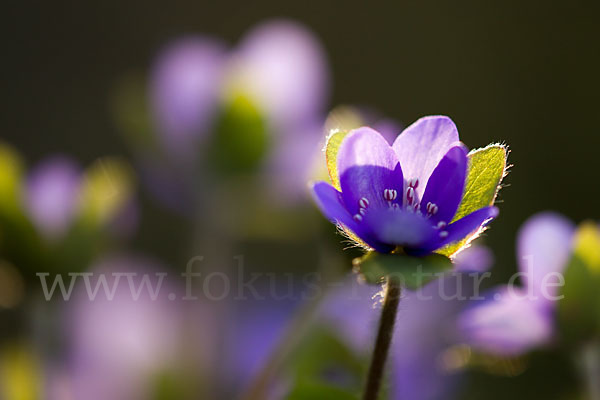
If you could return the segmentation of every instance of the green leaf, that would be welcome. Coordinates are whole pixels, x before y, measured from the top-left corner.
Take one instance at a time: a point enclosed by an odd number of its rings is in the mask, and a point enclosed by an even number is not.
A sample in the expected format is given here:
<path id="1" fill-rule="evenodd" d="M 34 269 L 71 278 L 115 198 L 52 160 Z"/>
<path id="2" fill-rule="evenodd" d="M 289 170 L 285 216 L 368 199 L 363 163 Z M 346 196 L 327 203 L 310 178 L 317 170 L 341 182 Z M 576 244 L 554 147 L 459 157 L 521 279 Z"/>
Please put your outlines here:
<path id="1" fill-rule="evenodd" d="M 462 201 L 452 222 L 453 222 L 481 208 L 493 205 L 500 187 L 501 182 L 506 173 L 508 151 L 506 146 L 498 144 L 492 144 L 484 148 L 472 150 L 468 156 L 469 163 L 464 194 Z M 447 256 L 452 255 L 478 236 L 482 232 L 475 232 L 463 240 L 449 245 L 437 252 Z"/>
<path id="2" fill-rule="evenodd" d="M 312 400 L 316 399 L 339 400 L 358 400 L 358 395 L 349 392 L 326 383 L 309 381 L 299 382 L 289 395 L 286 398 L 286 400 Z"/>
<path id="3" fill-rule="evenodd" d="M 209 146 L 209 159 L 224 172 L 233 173 L 245 172 L 257 168 L 267 152 L 269 145 L 269 133 L 267 127 L 267 122 L 263 114 L 249 98 L 240 95 L 233 98 L 220 114 L 216 126 L 216 133 L 212 146 Z"/>
<path id="4" fill-rule="evenodd" d="M 326 161 L 327 167 L 331 181 L 333 185 L 336 189 L 341 191 L 340 182 L 337 169 L 337 155 L 340 147 L 343 140 L 349 132 L 347 131 L 333 131 L 328 138 L 326 146 Z"/>
<path id="5" fill-rule="evenodd" d="M 21 159 L 18 153 L 11 147 L 0 142 L 0 212 L 10 214 L 17 211 L 20 206 L 21 200 L 21 185 L 23 177 L 23 168 Z"/>
<path id="6" fill-rule="evenodd" d="M 425 257 L 415 257 L 402 254 L 385 254 L 372 252 L 360 258 L 355 259 L 353 264 L 360 272 L 367 282 L 375 284 L 380 283 L 387 277 L 394 277 L 399 280 L 408 289 L 415 290 L 436 279 L 443 273 L 452 269 L 453 265 L 449 258 L 439 254 L 432 254 Z"/>
<path id="7" fill-rule="evenodd" d="M 81 190 L 81 204 L 80 217 L 82 222 L 87 226 L 98 227 L 114 218 L 121 209 L 130 199 L 133 193 L 134 179 L 134 174 L 132 169 L 127 162 L 118 158 L 105 157 L 98 160 L 85 171 L 84 181 Z"/>
<path id="8" fill-rule="evenodd" d="M 564 275 L 565 283 L 560 293 L 563 297 L 558 306 L 558 319 L 563 339 L 570 343 L 579 343 L 600 334 L 600 231 L 594 222 L 588 222 L 582 224 L 577 231 L 574 240 L 574 249 L 572 257 L 566 268 Z"/>

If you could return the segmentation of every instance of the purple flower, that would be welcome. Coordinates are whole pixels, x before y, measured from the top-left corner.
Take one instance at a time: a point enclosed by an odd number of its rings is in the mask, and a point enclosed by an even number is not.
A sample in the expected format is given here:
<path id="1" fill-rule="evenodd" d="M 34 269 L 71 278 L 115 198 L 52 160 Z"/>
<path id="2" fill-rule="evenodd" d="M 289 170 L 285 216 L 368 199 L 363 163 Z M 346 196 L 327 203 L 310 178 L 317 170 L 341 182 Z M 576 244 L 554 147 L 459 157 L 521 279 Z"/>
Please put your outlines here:
<path id="1" fill-rule="evenodd" d="M 182 314 L 178 304 L 168 301 L 165 293 L 171 293 L 173 287 L 166 282 L 160 287 L 155 273 L 165 268 L 146 259 L 128 256 L 110 257 L 92 267 L 89 288 L 80 281 L 66 314 L 67 329 L 71 354 L 68 379 L 73 398 L 100 399 L 138 399 L 151 398 L 151 378 L 171 367 L 176 359 L 181 332 Z M 131 283 L 124 273 L 133 276 Z M 154 299 L 153 290 L 159 295 Z M 115 274 L 122 274 L 120 279 Z M 103 279 L 106 285 L 100 284 Z M 96 289 L 95 296 L 91 297 Z"/>
<path id="2" fill-rule="evenodd" d="M 573 224 L 562 216 L 551 213 L 543 213 L 530 218 L 520 230 L 517 247 L 519 270 L 523 287 L 503 286 L 488 293 L 486 301 L 465 311 L 459 319 L 460 328 L 465 341 L 477 349 L 503 355 L 517 355 L 550 342 L 553 336 L 554 316 L 556 287 L 546 284 L 549 274 L 562 272 L 570 255 L 574 230 Z"/>
<path id="3" fill-rule="evenodd" d="M 286 20 L 273 20 L 260 24 L 243 37 L 238 46 L 229 49 L 218 39 L 199 35 L 183 37 L 168 44 L 158 55 L 152 69 L 149 89 L 153 126 L 157 133 L 158 146 L 150 146 L 147 154 L 137 154 L 142 160 L 145 178 L 159 199 L 174 210 L 189 209 L 197 192 L 194 187 L 198 179 L 189 180 L 190 170 L 209 150 L 202 148 L 214 145 L 212 140 L 218 133 L 220 119 L 239 99 L 243 99 L 257 113 L 264 125 L 267 146 L 265 154 L 256 163 L 267 184 L 266 189 L 276 194 L 268 197 L 285 204 L 306 199 L 306 182 L 310 175 L 312 165 L 306 161 L 318 151 L 329 92 L 329 71 L 324 50 L 315 36 L 302 25 Z M 165 154 L 158 149 L 165 147 Z M 231 153 L 232 160 L 238 156 Z"/>
<path id="4" fill-rule="evenodd" d="M 81 182 L 81 174 L 79 169 L 71 160 L 61 157 L 54 157 L 39 164 L 28 176 L 25 191 L 25 209 L 30 219 L 42 235 L 47 238 L 55 238 L 63 235 L 69 227 L 76 212 L 79 199 L 77 195 L 79 191 Z"/>
<path id="5" fill-rule="evenodd" d="M 416 255 L 428 254 L 446 245 L 456 242 L 477 231 L 498 214 L 497 208 L 492 206 L 481 208 L 456 221 L 451 222 L 462 200 L 467 170 L 467 149 L 459 140 L 457 128 L 450 118 L 442 116 L 423 117 L 404 130 L 390 146 L 381 134 L 370 128 L 364 127 L 351 131 L 342 142 L 337 157 L 337 169 L 339 176 L 341 192 L 326 182 L 318 182 L 313 186 L 314 197 L 322 212 L 333 222 L 348 230 L 369 246 L 379 252 L 389 252 L 400 246 L 408 253 Z"/>
<path id="6" fill-rule="evenodd" d="M 175 154 L 193 154 L 199 140 L 209 129 L 217 109 L 226 59 L 226 49 L 221 43 L 213 39 L 199 36 L 192 36 L 179 39 L 167 46 L 160 54 L 153 68 L 150 91 L 153 114 L 158 132 L 167 148 Z"/>
<path id="7" fill-rule="evenodd" d="M 248 33 L 233 56 L 233 90 L 241 90 L 252 98 L 267 114 L 273 125 L 282 130 L 297 129 L 312 123 L 316 117 L 323 117 L 329 90 L 329 79 L 325 53 L 318 40 L 313 34 L 301 25 L 286 20 L 274 20 L 260 25 Z"/>

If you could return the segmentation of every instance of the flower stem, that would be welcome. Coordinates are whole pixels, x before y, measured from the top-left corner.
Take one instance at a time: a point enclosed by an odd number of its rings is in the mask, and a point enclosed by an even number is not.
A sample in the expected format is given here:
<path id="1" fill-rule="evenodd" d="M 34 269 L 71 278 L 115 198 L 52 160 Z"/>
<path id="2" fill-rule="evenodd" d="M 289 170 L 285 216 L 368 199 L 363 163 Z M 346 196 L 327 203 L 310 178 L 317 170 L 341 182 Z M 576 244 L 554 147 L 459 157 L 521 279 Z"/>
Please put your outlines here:
<path id="1" fill-rule="evenodd" d="M 386 293 L 384 299 L 381 317 L 371 363 L 369 369 L 367 382 L 364 393 L 363 400 L 377 400 L 380 390 L 384 374 L 385 365 L 388 355 L 393 335 L 397 311 L 400 300 L 401 290 L 399 282 L 390 276 L 387 281 Z"/>

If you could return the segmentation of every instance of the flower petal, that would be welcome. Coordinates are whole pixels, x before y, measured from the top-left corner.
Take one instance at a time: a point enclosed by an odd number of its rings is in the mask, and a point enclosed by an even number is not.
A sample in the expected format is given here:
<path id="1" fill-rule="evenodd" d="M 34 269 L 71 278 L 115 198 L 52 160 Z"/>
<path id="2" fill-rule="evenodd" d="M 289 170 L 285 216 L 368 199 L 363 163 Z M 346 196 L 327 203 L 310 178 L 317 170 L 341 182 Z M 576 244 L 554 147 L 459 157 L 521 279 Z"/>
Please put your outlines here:
<path id="1" fill-rule="evenodd" d="M 345 207 L 342 197 L 342 194 L 329 184 L 325 182 L 318 182 L 313 185 L 313 198 L 324 215 L 332 222 L 336 224 L 342 224 L 375 250 L 382 252 L 388 252 L 394 248 L 381 243 L 372 237 L 365 229 L 365 225 L 357 223 Z"/>
<path id="2" fill-rule="evenodd" d="M 313 33 L 305 27 L 292 21 L 282 20 L 272 20 L 258 26 L 246 34 L 237 52 L 238 65 L 234 66 L 236 83 L 241 86 L 237 88 L 248 93 L 268 114 L 277 127 L 288 130 L 292 126 L 298 126 L 322 116 L 329 95 L 329 73 L 325 51 Z"/>
<path id="3" fill-rule="evenodd" d="M 432 240 L 417 249 L 412 249 L 411 254 L 419 255 L 429 253 L 438 249 L 446 245 L 457 241 L 465 237 L 471 233 L 478 230 L 491 219 L 495 218 L 498 214 L 498 208 L 493 206 L 480 209 L 456 221 L 440 231 L 440 233 Z M 446 236 L 441 232 L 447 232 Z"/>
<path id="4" fill-rule="evenodd" d="M 77 210 L 78 193 L 81 183 L 81 174 L 77 166 L 69 159 L 58 157 L 41 162 L 28 176 L 26 187 L 26 210 L 33 223 L 46 238 L 57 238 L 66 232 Z"/>
<path id="5" fill-rule="evenodd" d="M 416 190 L 419 198 L 422 197 L 426 184 L 430 176 L 443 157 L 448 151 L 459 139 L 457 128 L 450 118 L 443 116 L 431 116 L 421 118 L 407 128 L 398 136 L 393 145 L 395 151 L 399 160 L 406 179 L 419 179 L 419 185 Z"/>
<path id="6" fill-rule="evenodd" d="M 353 215 L 359 212 L 359 200 L 364 197 L 369 201 L 369 208 L 389 207 L 383 195 L 386 188 L 396 190 L 397 198 L 396 202 L 401 202 L 403 190 L 403 176 L 395 152 L 382 136 L 376 131 L 366 127 L 351 131 L 343 141 L 338 152 L 337 163 L 343 197 L 347 209 Z"/>
<path id="7" fill-rule="evenodd" d="M 397 246 L 403 246 L 412 247 L 419 246 L 431 240 L 435 237 L 437 232 L 426 218 L 415 213 L 402 209 L 397 209 L 386 208 L 377 210 L 369 210 L 365 215 L 363 223 L 372 234 L 375 237 L 381 242 Z"/>
<path id="8" fill-rule="evenodd" d="M 553 322 L 550 314 L 543 308 L 538 307 L 538 303 L 530 300 L 522 289 L 504 287 L 504 288 L 494 292 L 489 300 L 466 310 L 459 319 L 460 331 L 468 343 L 478 349 L 496 354 L 507 356 L 513 356 L 521 354 L 548 341 L 552 334 Z"/>
<path id="9" fill-rule="evenodd" d="M 153 67 L 150 91 L 153 110 L 157 121 L 158 129 L 166 146 L 177 155 L 187 155 L 196 151 L 195 145 L 205 132 L 211 123 L 219 101 L 219 94 L 226 57 L 225 47 L 220 43 L 210 38 L 199 36 L 191 36 L 176 40 L 161 51 Z"/>
<path id="10" fill-rule="evenodd" d="M 443 221 L 447 223 L 451 221 L 457 210 L 463 195 L 467 170 L 467 157 L 468 151 L 464 145 L 460 144 L 451 148 L 437 166 L 428 181 L 421 203 L 421 211 L 426 216 L 428 203 L 435 204 L 438 208 L 436 213 L 430 217 L 434 222 Z"/>
<path id="11" fill-rule="evenodd" d="M 519 270 L 523 273 L 522 282 L 536 297 L 541 294 L 543 283 L 547 275 L 556 272 L 562 272 L 568 260 L 570 254 L 575 227 L 568 219 L 555 213 L 545 212 L 531 217 L 519 231 L 517 242 L 517 249 Z M 557 288 L 546 287 L 546 293 L 551 289 L 557 290 Z"/>

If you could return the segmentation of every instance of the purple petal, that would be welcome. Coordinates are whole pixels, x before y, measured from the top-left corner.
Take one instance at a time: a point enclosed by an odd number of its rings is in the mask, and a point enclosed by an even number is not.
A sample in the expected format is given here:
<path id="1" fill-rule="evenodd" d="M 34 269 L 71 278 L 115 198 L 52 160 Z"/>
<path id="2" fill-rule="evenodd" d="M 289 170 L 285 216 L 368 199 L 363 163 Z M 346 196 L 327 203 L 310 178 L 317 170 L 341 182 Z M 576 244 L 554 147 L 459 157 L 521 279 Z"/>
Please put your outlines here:
<path id="1" fill-rule="evenodd" d="M 490 269 L 494 261 L 494 257 L 492 252 L 488 247 L 481 245 L 472 245 L 455 256 L 453 260 L 455 271 L 466 272 L 484 272 Z"/>
<path id="2" fill-rule="evenodd" d="M 115 256 L 92 266 L 88 285 L 79 280 L 66 310 L 65 329 L 69 336 L 68 344 L 70 348 L 70 377 L 73 382 L 73 398 L 95 400 L 148 398 L 143 394 L 152 378 L 152 373 L 168 367 L 177 357 L 181 335 L 182 321 L 181 305 L 168 301 L 167 294 L 180 292 L 166 281 L 159 287 L 157 273 L 164 271 L 164 267 L 144 258 L 127 256 Z M 151 294 L 150 286 L 160 294 L 155 299 Z M 123 275 L 118 279 L 117 274 L 132 274 L 130 279 Z M 146 274 L 150 281 L 147 286 L 143 284 Z M 95 298 L 90 296 L 98 288 Z M 104 280 L 107 285 L 98 284 Z"/>
<path id="3" fill-rule="evenodd" d="M 456 274 L 434 281 L 415 292 L 406 291 L 401 302 L 391 356 L 392 356 L 391 373 L 391 399 L 432 400 L 455 398 L 455 392 L 460 381 L 460 374 L 448 368 L 444 363 L 443 354 L 447 348 L 457 344 L 458 334 L 455 323 L 456 317 L 466 302 L 454 295 L 468 297 L 472 293 L 469 283 L 471 279 L 465 275 Z"/>
<path id="4" fill-rule="evenodd" d="M 437 236 L 437 232 L 426 218 L 415 213 L 402 209 L 381 208 L 367 211 L 362 222 L 365 226 L 380 242 L 400 246 L 414 247 L 419 246 Z"/>
<path id="5" fill-rule="evenodd" d="M 443 221 L 447 223 L 451 221 L 457 210 L 463 195 L 467 170 L 467 156 L 468 150 L 461 144 L 451 148 L 437 166 L 428 181 L 421 203 L 421 210 L 424 215 L 428 214 L 427 208 L 430 203 L 437 206 L 437 212 L 430 217 L 434 222 Z"/>
<path id="6" fill-rule="evenodd" d="M 40 164 L 32 171 L 27 180 L 26 191 L 26 210 L 31 220 L 43 235 L 49 238 L 53 238 L 64 234 L 68 228 L 76 211 L 78 199 L 78 193 L 81 181 L 80 171 L 72 161 L 64 158 L 54 158 L 45 161 Z"/>
<path id="7" fill-rule="evenodd" d="M 403 176 L 396 155 L 392 148 L 380 134 L 372 129 L 364 127 L 352 131 L 344 140 L 339 150 L 337 160 L 338 170 L 343 197 L 347 209 L 353 215 L 359 212 L 359 202 L 361 198 L 367 198 L 370 208 L 389 207 L 384 198 L 384 190 L 389 189 L 397 190 L 397 202 L 401 203 L 403 188 Z"/>
<path id="8" fill-rule="evenodd" d="M 194 36 L 179 39 L 168 45 L 159 55 L 153 69 L 150 89 L 152 105 L 159 131 L 166 146 L 176 154 L 188 155 L 194 152 L 194 147 L 201 134 L 205 133 L 211 123 L 218 104 L 226 55 L 224 46 L 209 38 Z"/>
<path id="9" fill-rule="evenodd" d="M 323 121 L 298 129 L 293 129 L 278 138 L 277 148 L 272 153 L 268 164 L 265 169 L 268 181 L 268 189 L 273 191 L 271 198 L 283 206 L 293 206 L 307 201 L 306 182 L 315 176 L 315 164 L 320 166 L 323 159 L 322 145 Z"/>
<path id="10" fill-rule="evenodd" d="M 538 303 L 530 300 L 522 290 L 506 287 L 495 292 L 488 301 L 473 307 L 464 312 L 459 321 L 460 330 L 468 343 L 477 349 L 497 354 L 508 356 L 518 355 L 545 343 L 551 338 L 553 324 L 551 316 L 543 307 L 539 307 Z"/>
<path id="11" fill-rule="evenodd" d="M 483 227 L 488 221 L 496 217 L 499 211 L 495 206 L 489 206 L 475 211 L 449 225 L 445 228 L 440 230 L 439 236 L 419 248 L 412 251 L 411 252 L 415 254 L 426 254 L 442 247 L 446 245 L 460 240 Z M 447 235 L 442 233 L 447 231 Z"/>
<path id="12" fill-rule="evenodd" d="M 296 299 L 277 299 L 267 298 L 266 300 L 248 299 L 232 304 L 235 308 L 230 311 L 230 316 L 224 338 L 226 343 L 220 361 L 225 368 L 225 382 L 234 392 L 245 389 L 248 385 L 263 369 L 289 327 L 300 302 Z M 265 297 L 272 295 L 267 290 L 255 289 Z M 283 286 L 278 289 L 285 293 L 287 287 Z M 271 287 L 269 290 L 279 291 Z"/>
<path id="13" fill-rule="evenodd" d="M 365 230 L 364 225 L 358 224 L 347 211 L 343 203 L 342 194 L 329 184 L 325 182 L 317 182 L 313 187 L 313 198 L 324 215 L 332 222 L 337 224 L 341 224 L 348 228 L 369 245 L 380 252 L 388 252 L 394 248 L 386 245 L 376 240 L 369 234 Z"/>
<path id="14" fill-rule="evenodd" d="M 372 346 L 374 335 L 380 312 L 374 307 L 377 303 L 376 296 L 381 290 L 379 286 L 362 284 L 358 281 L 355 274 L 351 274 L 340 283 L 338 287 L 332 288 L 323 301 L 320 310 L 320 316 L 324 319 L 324 323 L 331 325 L 351 348 L 359 354 L 364 352 Z M 350 314 L 348 309 L 353 310 Z"/>
<path id="15" fill-rule="evenodd" d="M 424 189 L 430 176 L 443 157 L 448 151 L 459 139 L 457 128 L 450 118 L 443 116 L 428 116 L 420 119 L 408 127 L 398 136 L 393 145 L 393 147 L 398 157 L 406 180 L 418 179 L 419 185 L 416 190 L 419 198 L 423 195 Z"/>
<path id="16" fill-rule="evenodd" d="M 270 116 L 278 126 L 286 129 L 311 121 L 323 112 L 326 104 L 329 90 L 329 76 L 325 54 L 317 38 L 306 28 L 292 21 L 269 21 L 259 26 L 246 35 L 239 48 L 237 71 L 242 90 L 246 90 Z"/>
<path id="17" fill-rule="evenodd" d="M 544 290 L 545 279 L 555 282 L 553 278 L 546 278 L 549 274 L 562 272 L 571 252 L 572 240 L 575 227 L 569 220 L 562 216 L 554 213 L 546 212 L 531 217 L 519 231 L 517 242 L 517 249 L 519 269 L 522 274 L 522 282 L 535 297 L 547 295 L 553 296 L 558 288 L 548 285 Z"/>
<path id="18" fill-rule="evenodd" d="M 402 126 L 397 121 L 390 119 L 382 119 L 372 124 L 368 124 L 371 126 L 383 136 L 387 140 L 390 145 L 394 143 L 395 140 L 402 131 Z"/>

